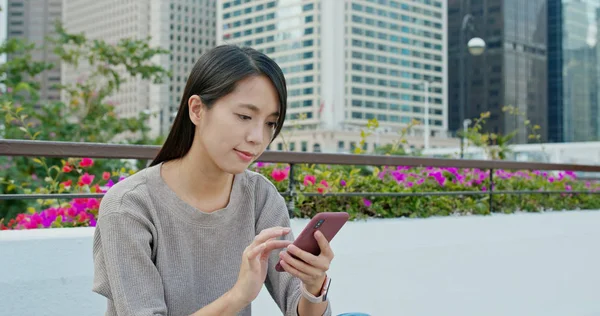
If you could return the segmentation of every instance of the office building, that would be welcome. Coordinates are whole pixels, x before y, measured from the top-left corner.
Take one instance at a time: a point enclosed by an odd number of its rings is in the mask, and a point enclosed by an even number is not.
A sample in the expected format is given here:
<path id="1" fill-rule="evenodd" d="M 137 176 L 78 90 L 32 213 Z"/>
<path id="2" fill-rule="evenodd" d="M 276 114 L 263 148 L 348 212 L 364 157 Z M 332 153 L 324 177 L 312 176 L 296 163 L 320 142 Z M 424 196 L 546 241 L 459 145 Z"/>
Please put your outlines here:
<path id="1" fill-rule="evenodd" d="M 415 119 L 424 123 L 426 106 L 429 110 L 429 125 L 421 124 L 413 129 L 411 136 L 424 140 L 424 130 L 429 129 L 432 146 L 443 146 L 444 142 L 434 143 L 441 139 L 454 143 L 446 138 L 447 124 L 447 95 L 446 6 L 444 0 L 396 1 L 390 0 L 368 1 L 290 0 L 284 1 L 262 0 L 219 0 L 217 7 L 217 42 L 253 47 L 272 57 L 282 68 L 288 84 L 288 117 L 283 135 L 298 137 L 305 135 L 304 139 L 290 140 L 296 151 L 350 151 L 350 141 L 317 141 L 325 135 L 333 139 L 353 131 L 355 140 L 360 130 L 371 119 L 377 119 L 381 127 L 380 133 L 392 135 Z M 426 99 L 425 86 L 429 86 L 429 103 Z M 276 140 L 275 145 L 280 146 L 281 142 Z M 294 133 L 289 130 L 301 130 Z"/>
<path id="2" fill-rule="evenodd" d="M 516 143 L 525 143 L 531 141 L 528 136 L 532 133 L 526 126 L 526 118 L 534 125 L 541 125 L 541 142 L 547 139 L 548 118 L 547 63 L 547 0 L 448 0 L 449 84 L 449 131 L 456 132 L 463 129 L 464 120 L 477 118 L 481 113 L 489 111 L 491 115 L 484 127 L 484 132 L 492 132 L 504 135 L 518 131 L 512 141 Z M 484 53 L 477 56 L 471 55 L 466 47 L 469 40 L 474 37 L 479 37 L 487 43 Z M 502 110 L 504 106 L 513 106 L 523 115 L 513 115 Z"/>
<path id="3" fill-rule="evenodd" d="M 198 58 L 204 51 L 215 46 L 215 0 L 173 0 L 125 1 L 109 0 L 105 1 L 79 0 L 77 1 L 65 1 L 63 16 L 67 30 L 74 33 L 83 32 L 89 39 L 102 39 L 113 45 L 123 38 L 142 39 L 150 37 L 150 46 L 169 50 L 170 54 L 156 57 L 153 62 L 171 71 L 173 77 L 163 84 L 156 84 L 136 78 L 127 78 L 127 81 L 111 99 L 116 105 L 117 112 L 123 116 L 134 116 L 143 111 L 153 114 L 150 124 L 153 136 L 167 133 L 180 103 L 180 99 L 190 71 Z M 67 67 L 63 72 L 66 81 L 72 82 L 85 74 L 85 70 L 76 70 Z"/>
<path id="4" fill-rule="evenodd" d="M 52 51 L 52 47 L 46 37 L 55 35 L 55 22 L 60 21 L 62 9 L 62 0 L 42 0 L 36 1 L 8 0 L 6 9 L 7 17 L 7 39 L 15 38 L 19 38 L 36 45 L 36 49 L 32 51 L 31 56 L 34 61 L 43 61 L 54 64 L 55 68 L 45 71 L 38 75 L 35 79 L 40 85 L 40 102 L 45 103 L 60 100 L 60 91 L 55 86 L 61 83 L 61 77 L 60 62 L 58 58 Z M 6 56 L 9 60 L 14 56 Z"/>
<path id="5" fill-rule="evenodd" d="M 598 90 L 600 86 L 599 67 L 598 60 L 600 51 L 597 44 L 600 36 L 598 32 L 600 0 L 550 0 L 548 10 L 548 65 L 549 83 L 548 98 L 549 142 L 575 142 L 596 140 L 600 139 L 599 123 L 600 119 L 598 109 L 600 104 Z"/>

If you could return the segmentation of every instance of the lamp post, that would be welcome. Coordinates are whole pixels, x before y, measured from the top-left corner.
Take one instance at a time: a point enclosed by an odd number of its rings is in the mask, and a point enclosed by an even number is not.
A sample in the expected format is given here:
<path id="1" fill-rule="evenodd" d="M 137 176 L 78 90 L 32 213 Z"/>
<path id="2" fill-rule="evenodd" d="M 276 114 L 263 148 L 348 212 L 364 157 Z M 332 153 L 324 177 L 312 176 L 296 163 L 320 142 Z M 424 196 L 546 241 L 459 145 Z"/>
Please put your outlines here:
<path id="1" fill-rule="evenodd" d="M 425 92 L 425 101 L 424 112 L 425 110 L 424 119 L 424 148 L 425 150 L 429 149 L 430 128 L 429 121 L 429 93 L 430 81 L 424 79 L 423 83 Z"/>
<path id="2" fill-rule="evenodd" d="M 464 71 L 466 54 L 465 49 L 465 45 L 469 50 L 470 54 L 474 56 L 480 56 L 485 50 L 486 43 L 483 39 L 476 37 L 470 39 L 466 46 L 465 43 L 465 39 L 467 28 L 473 31 L 473 16 L 470 14 L 466 14 L 463 19 L 461 24 L 459 44 L 460 50 L 460 57 L 459 74 L 460 78 L 459 109 L 459 121 L 464 122 L 466 110 L 465 73 Z M 463 135 L 461 147 L 461 159 L 464 155 L 462 148 L 464 147 L 464 137 Z"/>
<path id="3" fill-rule="evenodd" d="M 463 149 L 461 152 L 461 158 L 465 157 L 464 156 L 464 152 L 466 151 L 467 144 L 466 137 L 468 131 L 468 127 L 471 123 L 471 120 L 469 119 L 465 119 L 463 122 L 463 135 L 462 137 Z"/>

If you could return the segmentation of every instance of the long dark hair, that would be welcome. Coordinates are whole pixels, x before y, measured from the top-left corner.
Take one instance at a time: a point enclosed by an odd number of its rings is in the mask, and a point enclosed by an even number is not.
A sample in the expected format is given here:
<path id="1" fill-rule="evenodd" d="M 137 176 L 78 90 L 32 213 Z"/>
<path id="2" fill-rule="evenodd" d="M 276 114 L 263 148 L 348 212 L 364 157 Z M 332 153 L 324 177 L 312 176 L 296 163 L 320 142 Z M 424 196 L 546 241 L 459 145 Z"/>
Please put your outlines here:
<path id="1" fill-rule="evenodd" d="M 195 125 L 190 121 L 189 114 L 188 101 L 191 96 L 198 95 L 209 111 L 218 99 L 232 92 L 235 88 L 237 82 L 250 76 L 263 75 L 268 76 L 278 93 L 280 106 L 277 126 L 272 139 L 276 138 L 281 130 L 286 116 L 287 100 L 287 88 L 283 73 L 279 66 L 270 58 L 257 50 L 247 47 L 239 47 L 231 45 L 222 45 L 214 48 L 204 53 L 195 64 L 187 81 L 176 117 L 167 138 L 160 151 L 150 165 L 151 167 L 160 163 L 184 157 L 192 147 L 195 131 Z"/>

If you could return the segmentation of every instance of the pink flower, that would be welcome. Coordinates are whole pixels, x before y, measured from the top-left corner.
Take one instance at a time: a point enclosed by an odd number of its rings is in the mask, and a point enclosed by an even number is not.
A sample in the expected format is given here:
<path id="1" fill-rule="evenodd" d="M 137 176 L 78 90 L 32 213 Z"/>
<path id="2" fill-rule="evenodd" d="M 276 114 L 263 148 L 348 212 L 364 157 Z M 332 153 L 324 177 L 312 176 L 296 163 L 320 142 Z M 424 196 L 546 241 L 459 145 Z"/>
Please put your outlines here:
<path id="1" fill-rule="evenodd" d="M 398 171 L 394 171 L 393 173 L 392 171 L 392 176 L 394 177 L 397 182 L 401 182 L 405 180 L 407 176 L 405 176 L 407 175 Z"/>
<path id="2" fill-rule="evenodd" d="M 102 176 L 103 180 L 109 180 L 111 176 L 110 172 L 104 172 Z"/>
<path id="3" fill-rule="evenodd" d="M 77 214 L 77 212 L 75 208 L 71 207 L 72 208 L 67 209 L 65 213 L 66 213 L 67 216 L 71 217 L 75 217 Z"/>
<path id="4" fill-rule="evenodd" d="M 481 191 L 487 191 L 487 187 L 486 186 L 482 186 Z"/>
<path id="5" fill-rule="evenodd" d="M 366 207 L 370 207 L 372 206 L 372 202 L 370 200 L 363 198 L 362 203 L 363 201 L 363 203 Z"/>
<path id="6" fill-rule="evenodd" d="M 326 189 L 329 188 L 329 185 L 327 181 L 326 180 L 322 180 L 320 183 L 320 187 L 316 189 L 321 194 L 325 193 Z"/>
<path id="7" fill-rule="evenodd" d="M 549 177 L 548 180 L 548 182 L 553 183 L 555 180 L 555 178 L 553 177 Z"/>
<path id="8" fill-rule="evenodd" d="M 97 209 L 99 207 L 99 203 L 97 199 L 92 199 L 94 198 L 87 200 L 87 205 L 85 206 L 89 209 Z"/>
<path id="9" fill-rule="evenodd" d="M 66 166 L 63 166 L 63 171 L 64 173 L 68 173 L 72 171 L 72 167 L 68 165 L 64 165 Z"/>
<path id="10" fill-rule="evenodd" d="M 344 187 L 348 184 L 347 183 L 346 181 L 342 179 L 341 181 L 340 179 L 340 186 Z"/>
<path id="11" fill-rule="evenodd" d="M 87 173 L 85 173 L 85 174 L 81 176 L 80 183 L 84 184 L 82 185 L 87 185 L 91 184 L 95 177 L 94 175 L 90 175 Z"/>
<path id="12" fill-rule="evenodd" d="M 89 167 L 93 165 L 93 160 L 90 158 L 83 158 L 79 164 L 79 166 L 85 168 L 85 167 Z"/>
<path id="13" fill-rule="evenodd" d="M 67 180 L 69 181 L 65 181 L 61 183 L 62 185 L 63 183 L 64 187 L 70 187 L 72 184 L 72 180 Z"/>
<path id="14" fill-rule="evenodd" d="M 271 174 L 271 176 L 276 182 L 280 182 L 286 179 L 288 175 L 288 174 L 286 171 L 278 169 L 274 169 Z"/>
<path id="15" fill-rule="evenodd" d="M 571 177 L 572 179 L 576 179 L 577 176 L 576 176 L 575 172 L 571 171 L 565 171 L 565 175 Z"/>
<path id="16" fill-rule="evenodd" d="M 316 182 L 316 177 L 313 175 L 306 175 L 303 182 L 304 186 L 308 186 L 312 184 L 313 186 Z"/>
<path id="17" fill-rule="evenodd" d="M 570 185 L 565 184 L 565 190 L 567 191 L 571 191 L 572 190 L 572 186 Z"/>

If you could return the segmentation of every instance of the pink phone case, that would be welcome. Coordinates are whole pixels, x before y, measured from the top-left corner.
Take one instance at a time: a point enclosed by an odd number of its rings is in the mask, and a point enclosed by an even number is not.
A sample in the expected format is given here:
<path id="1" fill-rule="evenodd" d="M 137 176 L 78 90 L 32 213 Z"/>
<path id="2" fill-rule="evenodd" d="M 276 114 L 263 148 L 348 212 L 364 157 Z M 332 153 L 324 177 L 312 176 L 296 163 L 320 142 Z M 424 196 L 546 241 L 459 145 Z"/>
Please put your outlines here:
<path id="1" fill-rule="evenodd" d="M 347 221 L 349 218 L 349 214 L 345 212 L 323 212 L 315 215 L 295 240 L 293 244 L 301 249 L 310 253 L 316 256 L 320 254 L 320 248 L 317 241 L 314 236 L 315 230 L 320 230 L 329 242 L 330 242 Z M 280 272 L 285 271 L 278 261 L 275 269 Z"/>

